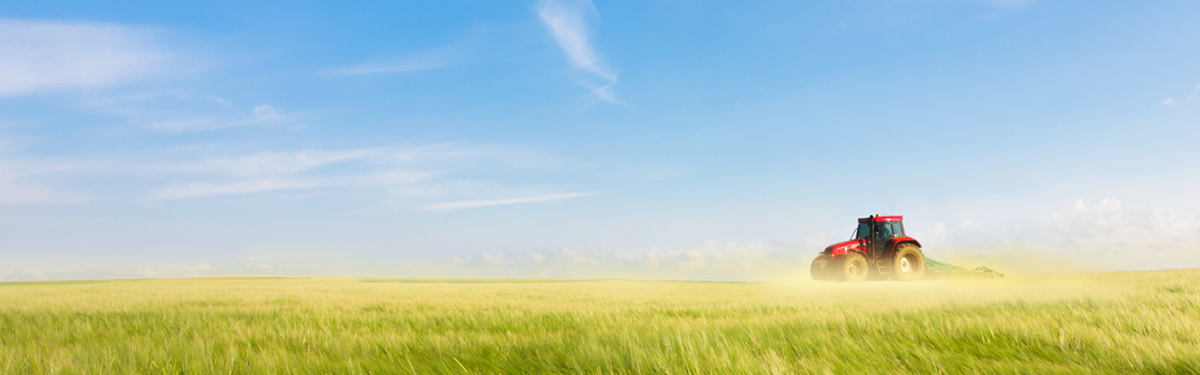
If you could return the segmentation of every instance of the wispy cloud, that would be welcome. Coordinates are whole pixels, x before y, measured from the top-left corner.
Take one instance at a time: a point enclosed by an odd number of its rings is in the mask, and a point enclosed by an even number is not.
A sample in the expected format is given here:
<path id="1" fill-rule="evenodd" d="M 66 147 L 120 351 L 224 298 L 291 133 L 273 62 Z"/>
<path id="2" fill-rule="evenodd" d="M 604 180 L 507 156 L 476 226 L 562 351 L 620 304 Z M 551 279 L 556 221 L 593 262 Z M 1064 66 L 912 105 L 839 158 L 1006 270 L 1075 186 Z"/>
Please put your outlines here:
<path id="1" fill-rule="evenodd" d="M 224 195 L 250 194 L 270 191 L 307 188 L 315 187 L 315 184 L 285 179 L 264 179 L 259 180 L 218 184 L 214 183 L 192 183 L 168 186 L 152 193 L 151 197 L 155 199 L 173 199 L 202 197 Z"/>
<path id="2" fill-rule="evenodd" d="M 800 155 L 800 159 L 805 166 L 809 168 L 822 168 L 826 167 L 826 162 L 819 160 L 813 160 L 805 155 Z"/>
<path id="3" fill-rule="evenodd" d="M 589 33 L 586 16 L 595 16 L 596 12 L 593 4 L 587 0 L 568 1 L 544 0 L 538 4 L 538 14 L 547 30 L 575 68 L 599 78 L 602 82 L 583 81 L 583 85 L 600 98 L 611 103 L 623 104 L 615 96 L 612 89 L 618 81 L 618 74 L 602 62 L 600 57 L 595 52 L 589 39 Z"/>
<path id="4" fill-rule="evenodd" d="M 977 2 L 981 3 L 995 7 L 1004 8 L 1009 8 L 1022 7 L 1027 5 L 1036 1 L 1037 0 L 977 0 Z"/>
<path id="5" fill-rule="evenodd" d="M 387 153 L 385 149 L 352 149 L 348 150 L 311 150 L 287 152 L 261 152 L 245 156 L 217 158 L 188 163 L 174 164 L 164 167 L 175 171 L 192 172 L 245 176 L 256 176 L 286 174 L 310 170 L 336 163 L 373 158 L 384 158 Z"/>
<path id="6" fill-rule="evenodd" d="M 0 159 L 0 204 L 58 204 L 82 202 L 89 199 L 85 197 L 60 191 L 39 177 L 60 173 L 76 169 L 76 166 L 69 163 L 19 160 L 8 160 Z"/>
<path id="7" fill-rule="evenodd" d="M 1174 212 L 1156 209 L 1123 207 L 1121 200 L 1111 198 L 1103 198 L 1098 204 L 1089 206 L 1082 200 L 1075 201 L 1071 210 L 1063 211 L 1055 211 L 1048 228 L 1074 242 L 1097 239 L 1106 240 L 1111 243 L 1137 240 L 1144 238 L 1160 240 L 1176 237 L 1189 237 L 1193 240 L 1200 231 L 1200 219 L 1185 212 Z"/>
<path id="8" fill-rule="evenodd" d="M 426 51 L 413 53 L 407 53 L 390 58 L 380 59 L 373 59 L 364 63 L 338 67 L 325 70 L 324 74 L 332 76 L 352 76 L 407 73 L 439 69 L 444 67 L 451 63 L 460 52 L 460 48 L 452 45 Z"/>
<path id="9" fill-rule="evenodd" d="M 151 194 L 151 198 L 161 200 L 261 193 L 274 191 L 342 187 L 385 187 L 411 184 L 425 179 L 435 174 L 431 172 L 403 170 L 393 170 L 385 172 L 357 175 L 348 175 L 302 178 L 273 178 L 223 183 L 199 182 L 173 185 L 158 189 Z"/>
<path id="10" fill-rule="evenodd" d="M 522 168 L 558 165 L 545 159 L 552 157 L 533 153 L 515 146 L 449 143 L 407 147 L 391 146 L 359 149 L 262 152 L 242 156 L 222 157 L 182 163 L 162 163 L 146 166 L 128 166 L 129 170 L 153 171 L 156 176 L 178 174 L 197 179 L 154 189 L 150 195 L 151 199 L 163 200 L 251 194 L 279 191 L 331 188 L 376 188 L 388 191 L 399 201 L 433 211 L 561 199 L 585 194 L 542 196 L 512 199 L 460 201 L 428 206 L 419 205 L 432 199 L 479 198 L 511 195 L 528 189 L 503 187 L 494 182 L 478 181 L 430 180 L 436 176 L 447 174 L 462 166 L 481 163 L 510 168 Z"/>
<path id="11" fill-rule="evenodd" d="M 418 58 L 416 59 L 385 61 L 375 61 L 362 64 L 342 67 L 331 69 L 326 74 L 336 76 L 345 76 L 366 75 L 390 73 L 404 73 L 437 69 L 443 67 L 447 64 L 443 59 L 431 58 Z"/>
<path id="12" fill-rule="evenodd" d="M 250 114 L 234 118 L 225 118 L 216 116 L 208 117 L 202 117 L 180 120 L 161 121 L 150 123 L 147 127 L 175 132 L 196 131 L 212 130 L 243 126 L 280 124 L 294 119 L 297 115 L 284 112 L 268 104 L 254 106 Z"/>
<path id="13" fill-rule="evenodd" d="M 1200 85 L 1197 85 L 1193 91 L 1185 99 L 1179 100 L 1174 98 L 1174 96 L 1170 96 L 1162 101 L 1162 105 L 1173 105 L 1190 102 L 1194 100 L 1200 92 Z"/>
<path id="14" fill-rule="evenodd" d="M 428 211 L 445 211 L 492 206 L 528 203 L 553 201 L 586 196 L 594 194 L 584 193 L 563 193 L 520 198 L 479 200 L 471 200 L 428 204 L 422 207 Z"/>
<path id="15" fill-rule="evenodd" d="M 11 96 L 46 91 L 113 86 L 162 72 L 171 55 L 155 44 L 155 30 L 102 23 L 70 23 L 0 20 L 0 96 Z"/>
<path id="16" fill-rule="evenodd" d="M 39 159 L 9 159 L 0 154 L 0 205 L 21 204 L 58 204 L 117 199 L 173 200 L 286 192 L 308 196 L 345 193 L 350 190 L 377 191 L 384 203 L 426 211 L 439 211 L 499 205 L 559 200 L 588 195 L 581 193 L 550 194 L 546 192 L 563 192 L 560 187 L 505 184 L 484 180 L 464 180 L 452 177 L 479 168 L 574 168 L 574 164 L 557 160 L 552 156 L 511 145 L 485 145 L 457 142 L 452 143 L 406 146 L 393 145 L 367 148 L 266 151 L 235 155 L 213 146 L 172 150 L 165 154 L 131 156 L 123 158 Z M 74 192 L 69 186 L 91 186 L 86 193 Z"/>

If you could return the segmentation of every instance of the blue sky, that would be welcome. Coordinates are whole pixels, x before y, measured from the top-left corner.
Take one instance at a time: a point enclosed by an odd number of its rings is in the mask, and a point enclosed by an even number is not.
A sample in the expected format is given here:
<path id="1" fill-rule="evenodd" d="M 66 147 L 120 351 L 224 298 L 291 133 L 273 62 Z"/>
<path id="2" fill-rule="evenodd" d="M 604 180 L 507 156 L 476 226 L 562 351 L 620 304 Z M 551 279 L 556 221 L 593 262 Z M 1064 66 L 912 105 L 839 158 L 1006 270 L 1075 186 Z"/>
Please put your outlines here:
<path id="1" fill-rule="evenodd" d="M 849 236 L 856 216 L 901 214 L 930 257 L 1022 273 L 1200 267 L 1200 97 L 1200 3 L 1182 1 L 1144 3 L 1067 1 L 617 2 L 545 1 L 273 2 L 8 2 L 0 5 L 0 278 L 163 277 L 233 274 L 364 276 L 613 277 L 747 280 L 803 276 L 815 251 Z"/>

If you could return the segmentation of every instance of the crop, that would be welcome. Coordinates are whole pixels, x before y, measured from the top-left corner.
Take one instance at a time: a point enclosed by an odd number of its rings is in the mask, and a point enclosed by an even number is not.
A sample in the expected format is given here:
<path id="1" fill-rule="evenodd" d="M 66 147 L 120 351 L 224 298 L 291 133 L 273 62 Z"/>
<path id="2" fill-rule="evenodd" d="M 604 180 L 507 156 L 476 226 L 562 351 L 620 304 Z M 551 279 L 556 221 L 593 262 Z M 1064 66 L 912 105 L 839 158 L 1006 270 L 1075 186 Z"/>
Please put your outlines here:
<path id="1" fill-rule="evenodd" d="M 301 278 L 248 278 L 0 283 L 0 374 L 210 374 L 649 373 L 689 374 L 848 373 L 1133 373 L 1200 374 L 1200 270 L 1171 271 L 1012 278 L 1000 281 L 881 282 L 847 283 L 792 281 L 740 283 L 600 280 L 473 280 Z"/>

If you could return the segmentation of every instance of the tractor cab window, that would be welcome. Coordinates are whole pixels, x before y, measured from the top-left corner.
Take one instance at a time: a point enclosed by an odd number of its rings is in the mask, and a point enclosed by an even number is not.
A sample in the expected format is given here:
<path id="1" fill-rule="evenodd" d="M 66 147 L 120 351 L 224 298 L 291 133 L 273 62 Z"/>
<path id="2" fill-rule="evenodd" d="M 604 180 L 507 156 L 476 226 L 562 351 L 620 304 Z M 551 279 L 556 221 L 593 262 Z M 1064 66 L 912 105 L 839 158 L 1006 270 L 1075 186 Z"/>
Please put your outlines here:
<path id="1" fill-rule="evenodd" d="M 889 239 L 893 237 L 892 233 L 891 222 L 882 222 L 877 224 L 877 228 L 876 235 L 880 240 L 884 240 Z"/>
<path id="2" fill-rule="evenodd" d="M 868 238 L 871 232 L 870 223 L 860 222 L 858 227 L 856 233 L 855 239 L 861 239 Z"/>
<path id="3" fill-rule="evenodd" d="M 888 239 L 896 237 L 904 237 L 904 231 L 901 223 L 896 221 L 891 221 L 889 222 L 881 222 L 877 224 L 876 236 L 882 239 Z"/>

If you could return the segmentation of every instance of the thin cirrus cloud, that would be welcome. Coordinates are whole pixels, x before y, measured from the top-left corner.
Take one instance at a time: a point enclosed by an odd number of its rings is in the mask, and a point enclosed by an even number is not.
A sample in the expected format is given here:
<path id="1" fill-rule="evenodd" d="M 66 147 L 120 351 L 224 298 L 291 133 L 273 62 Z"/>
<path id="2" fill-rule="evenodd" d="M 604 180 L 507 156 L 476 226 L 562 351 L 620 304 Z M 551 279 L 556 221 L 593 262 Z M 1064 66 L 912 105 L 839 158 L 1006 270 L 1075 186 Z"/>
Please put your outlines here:
<path id="1" fill-rule="evenodd" d="M 218 158 L 183 164 L 172 165 L 167 168 L 178 171 L 243 176 L 257 176 L 287 174 L 311 170 L 335 163 L 374 158 L 383 158 L 385 149 L 351 149 L 349 150 L 313 150 L 290 152 L 261 152 L 245 156 Z"/>
<path id="2" fill-rule="evenodd" d="M 0 19 L 0 97 L 50 91 L 95 88 L 113 86 L 145 78 L 163 72 L 173 56 L 156 43 L 156 30 L 103 23 L 71 23 L 7 20 Z"/>
<path id="3" fill-rule="evenodd" d="M 172 185 L 154 191 L 151 195 L 152 199 L 163 200 L 249 194 L 288 190 L 299 190 L 323 188 L 337 188 L 370 187 L 377 186 L 381 187 L 411 184 L 425 179 L 435 174 L 430 172 L 399 170 L 361 175 L 324 177 L 320 178 L 273 178 L 225 183 L 213 183 L 203 182 Z"/>
<path id="4" fill-rule="evenodd" d="M 270 105 L 263 104 L 254 106 L 250 114 L 234 118 L 224 118 L 216 116 L 191 118 L 182 120 L 159 121 L 150 123 L 148 128 L 175 132 L 200 131 L 222 129 L 243 126 L 280 124 L 295 119 L 296 115 L 284 112 Z"/>
<path id="5" fill-rule="evenodd" d="M 559 200 L 590 195 L 581 193 L 553 194 L 504 199 L 477 199 L 511 196 L 535 189 L 521 184 L 510 185 L 489 181 L 452 179 L 445 178 L 482 166 L 493 168 L 570 168 L 571 164 L 555 163 L 552 156 L 534 153 L 517 146 L 459 143 L 324 150 L 268 151 L 193 159 L 182 155 L 184 160 L 145 162 L 146 157 L 100 160 L 11 160 L 0 155 L 0 206 L 19 204 L 64 204 L 130 198 L 121 192 L 142 191 L 136 196 L 146 199 L 164 201 L 237 196 L 282 192 L 312 194 L 352 194 L 372 190 L 380 192 L 386 201 L 406 205 L 422 211 L 441 211 Z M 120 185 L 120 190 L 89 190 L 86 196 L 58 184 L 64 181 L 104 182 L 95 186 Z M 535 190 L 558 190 L 552 186 L 540 186 Z M 206 148 L 203 153 L 221 152 L 217 149 Z"/>
<path id="6" fill-rule="evenodd" d="M 395 73 L 405 73 L 437 69 L 446 66 L 444 59 L 432 58 L 419 58 L 418 59 L 387 61 L 375 61 L 362 64 L 342 67 L 331 69 L 327 72 L 328 75 L 337 76 L 354 76 Z"/>
<path id="7" fill-rule="evenodd" d="M 505 147 L 501 145 L 474 145 L 463 143 L 446 143 L 415 146 L 395 146 L 334 150 L 266 151 L 247 155 L 212 158 L 190 162 L 161 164 L 152 169 L 162 172 L 201 173 L 232 176 L 276 176 L 309 171 L 337 163 L 364 162 L 386 165 L 396 164 L 415 165 L 459 159 L 464 161 L 491 162 L 510 167 L 524 166 L 530 152 L 517 147 Z M 552 156 L 534 155 L 548 160 Z"/>
<path id="8" fill-rule="evenodd" d="M 0 205 L 19 204 L 61 204 L 83 202 L 89 198 L 60 191 L 41 179 L 46 176 L 76 169 L 76 166 L 66 163 L 31 162 L 29 161 L 0 159 Z"/>
<path id="9" fill-rule="evenodd" d="M 1022 7 L 1027 5 L 1036 1 L 1037 0 L 977 0 L 977 2 L 981 3 L 995 7 L 1004 8 L 1009 8 Z"/>
<path id="10" fill-rule="evenodd" d="M 319 185 L 310 183 L 285 179 L 263 179 L 259 180 L 228 183 L 193 183 L 174 185 L 159 189 L 151 194 L 151 198 L 160 200 L 230 195 L 248 194 L 281 190 L 312 188 Z"/>
<path id="11" fill-rule="evenodd" d="M 173 171 L 185 173 L 202 173 L 252 179 L 232 182 L 195 182 L 176 184 L 157 189 L 151 193 L 150 198 L 161 200 L 260 193 L 274 191 L 324 188 L 371 187 L 391 187 L 407 185 L 426 179 L 436 173 L 409 169 L 396 169 L 394 164 L 403 162 L 404 155 L 402 150 L 376 148 L 327 151 L 315 150 L 292 152 L 263 152 L 241 157 L 220 158 L 160 167 L 163 171 Z M 392 161 L 387 170 L 360 174 L 334 176 L 306 173 L 327 166 L 341 163 L 371 161 Z"/>
<path id="12" fill-rule="evenodd" d="M 615 96 L 612 89 L 618 81 L 618 74 L 603 63 L 595 51 L 589 39 L 589 33 L 586 17 L 595 15 L 595 7 L 589 0 L 573 1 L 542 0 L 537 7 L 538 15 L 549 33 L 568 58 L 574 68 L 599 78 L 601 84 L 584 79 L 581 83 L 600 98 L 611 103 L 622 104 Z"/>
<path id="13" fill-rule="evenodd" d="M 1190 95 L 1188 95 L 1185 99 L 1179 100 L 1172 96 L 1171 96 L 1161 102 L 1164 105 L 1174 105 L 1183 103 L 1187 103 L 1192 101 L 1196 98 L 1198 93 L 1200 93 L 1200 85 L 1197 85 Z"/>
<path id="14" fill-rule="evenodd" d="M 372 60 L 361 64 L 338 67 L 326 70 L 324 74 L 332 76 L 357 76 L 406 73 L 438 69 L 446 67 L 458 52 L 458 48 L 447 46 L 427 51 L 388 59 Z"/>
<path id="15" fill-rule="evenodd" d="M 554 201 L 586 196 L 593 195 L 589 193 L 564 193 L 560 194 L 554 194 L 520 198 L 501 199 L 471 200 L 437 203 L 424 205 L 423 209 L 427 211 L 445 211 L 495 206 L 516 204 Z"/>
<path id="16" fill-rule="evenodd" d="M 176 173 L 191 176 L 192 181 L 179 182 L 155 189 L 148 195 L 151 199 L 164 200 L 320 189 L 376 188 L 392 192 L 403 201 L 422 200 L 433 197 L 495 195 L 505 193 L 505 189 L 464 189 L 462 181 L 430 180 L 436 176 L 451 173 L 459 166 L 481 163 L 520 169 L 523 165 L 506 159 L 522 160 L 528 157 L 522 150 L 491 145 L 476 145 L 453 143 L 407 147 L 384 147 L 338 150 L 312 150 L 288 152 L 261 152 L 243 156 L 214 158 L 192 162 L 155 165 L 144 169 L 155 171 L 156 175 Z M 423 206 L 424 210 L 434 211 L 563 199 L 584 195 L 576 193 L 500 200 L 461 201 Z M 436 194 L 429 194 L 429 186 L 453 187 L 437 189 Z M 355 170 L 359 173 L 339 173 L 346 170 Z"/>

